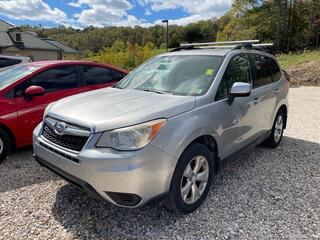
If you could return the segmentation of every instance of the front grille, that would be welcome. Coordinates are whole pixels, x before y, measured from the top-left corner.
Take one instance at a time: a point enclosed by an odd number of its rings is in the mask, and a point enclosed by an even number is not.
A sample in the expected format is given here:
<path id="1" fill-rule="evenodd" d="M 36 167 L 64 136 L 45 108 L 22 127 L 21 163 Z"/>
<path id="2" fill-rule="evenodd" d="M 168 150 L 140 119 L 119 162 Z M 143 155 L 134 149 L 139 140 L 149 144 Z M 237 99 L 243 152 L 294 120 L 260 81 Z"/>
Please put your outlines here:
<path id="1" fill-rule="evenodd" d="M 71 156 L 55 149 L 49 146 L 48 145 L 41 142 L 39 142 L 40 145 L 45 148 L 59 155 L 72 161 L 76 163 L 79 163 L 79 160 L 78 159 Z"/>
<path id="2" fill-rule="evenodd" d="M 81 151 L 88 139 L 88 137 L 81 136 L 65 135 L 60 135 L 56 134 L 52 128 L 50 128 L 45 122 L 43 129 L 42 136 L 51 142 L 68 149 L 76 151 Z"/>

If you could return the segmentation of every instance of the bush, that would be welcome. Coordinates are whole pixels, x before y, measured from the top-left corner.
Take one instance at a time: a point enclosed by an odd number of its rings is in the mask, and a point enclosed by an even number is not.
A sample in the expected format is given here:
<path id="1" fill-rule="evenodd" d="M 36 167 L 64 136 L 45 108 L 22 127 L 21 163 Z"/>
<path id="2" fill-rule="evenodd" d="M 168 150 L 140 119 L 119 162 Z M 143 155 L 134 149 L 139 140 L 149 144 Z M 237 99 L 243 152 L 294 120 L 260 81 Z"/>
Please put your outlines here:
<path id="1" fill-rule="evenodd" d="M 126 69 L 131 70 L 138 66 L 148 59 L 152 57 L 161 53 L 165 52 L 165 49 L 156 49 L 153 43 L 149 42 L 143 47 L 136 44 L 132 44 L 130 43 L 126 44 L 121 41 L 115 41 L 112 47 L 104 48 L 95 55 L 91 54 L 89 57 L 90 60 L 93 60 L 118 66 Z"/>

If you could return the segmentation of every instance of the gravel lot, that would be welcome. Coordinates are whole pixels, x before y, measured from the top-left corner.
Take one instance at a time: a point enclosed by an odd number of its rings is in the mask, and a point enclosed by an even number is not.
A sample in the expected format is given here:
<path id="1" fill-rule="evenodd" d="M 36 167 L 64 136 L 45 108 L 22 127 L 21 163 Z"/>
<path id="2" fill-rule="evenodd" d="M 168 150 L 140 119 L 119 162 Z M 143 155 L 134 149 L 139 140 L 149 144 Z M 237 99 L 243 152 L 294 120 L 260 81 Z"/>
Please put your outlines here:
<path id="1" fill-rule="evenodd" d="M 119 208 L 91 198 L 76 188 L 39 166 L 32 158 L 32 149 L 17 150 L 0 167 L 0 239 L 155 239 L 283 239 L 320 239 L 320 93 L 320 88 L 303 87 L 290 89 L 290 106 L 288 127 L 281 145 L 275 150 L 258 147 L 249 151 L 223 168 L 220 176 L 216 177 L 214 185 L 208 199 L 198 211 L 187 216 L 177 217 L 160 206 L 147 207 L 142 209 L 130 210 Z"/>

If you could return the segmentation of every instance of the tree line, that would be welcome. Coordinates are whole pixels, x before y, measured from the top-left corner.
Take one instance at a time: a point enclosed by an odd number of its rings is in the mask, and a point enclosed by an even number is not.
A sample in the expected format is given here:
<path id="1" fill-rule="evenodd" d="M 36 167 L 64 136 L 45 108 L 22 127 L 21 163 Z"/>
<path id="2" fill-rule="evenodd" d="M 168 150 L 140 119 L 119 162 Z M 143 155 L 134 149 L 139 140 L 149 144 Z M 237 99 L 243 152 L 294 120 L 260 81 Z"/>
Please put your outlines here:
<path id="1" fill-rule="evenodd" d="M 320 0 L 234 0 L 231 10 L 221 17 L 190 24 L 185 26 L 169 25 L 169 48 L 178 47 L 180 43 L 187 42 L 197 42 L 218 41 L 252 39 L 258 39 L 264 42 L 274 42 L 277 52 L 284 52 L 300 50 L 306 48 L 311 49 L 320 46 Z M 160 25 L 144 28 L 140 26 L 130 27 L 112 27 L 98 28 L 91 26 L 81 29 L 77 29 L 61 26 L 54 28 L 45 28 L 41 26 L 30 26 L 26 25 L 21 27 L 23 28 L 35 31 L 40 37 L 51 38 L 61 41 L 78 50 L 82 53 L 83 57 L 104 55 L 105 62 L 110 58 L 106 55 L 113 55 L 117 60 L 113 59 L 109 62 L 121 62 L 121 66 L 128 66 L 132 67 L 146 58 L 162 51 L 166 46 L 166 31 L 165 26 Z M 132 59 L 121 59 L 115 52 L 124 53 L 123 58 L 130 58 L 134 54 L 138 54 Z"/>

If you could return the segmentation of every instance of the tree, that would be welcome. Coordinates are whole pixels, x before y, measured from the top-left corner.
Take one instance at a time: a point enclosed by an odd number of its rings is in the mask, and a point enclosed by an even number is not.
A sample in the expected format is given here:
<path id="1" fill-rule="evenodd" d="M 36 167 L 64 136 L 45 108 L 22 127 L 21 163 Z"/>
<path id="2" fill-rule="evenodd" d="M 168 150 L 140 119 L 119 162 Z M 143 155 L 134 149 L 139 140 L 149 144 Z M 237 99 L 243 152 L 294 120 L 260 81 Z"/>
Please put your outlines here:
<path id="1" fill-rule="evenodd" d="M 189 25 L 185 27 L 184 32 L 184 40 L 190 43 L 194 42 L 199 39 L 203 38 L 203 35 L 202 35 L 200 30 L 199 27 L 198 27 L 194 25 Z"/>

